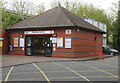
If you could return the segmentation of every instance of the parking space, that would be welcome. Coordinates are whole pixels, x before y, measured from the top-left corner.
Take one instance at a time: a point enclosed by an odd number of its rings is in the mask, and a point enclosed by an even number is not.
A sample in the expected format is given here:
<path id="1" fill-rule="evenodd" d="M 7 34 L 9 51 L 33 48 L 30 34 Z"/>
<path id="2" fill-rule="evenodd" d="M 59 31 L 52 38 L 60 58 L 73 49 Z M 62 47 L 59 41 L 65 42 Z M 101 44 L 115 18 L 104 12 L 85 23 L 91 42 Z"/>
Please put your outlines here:
<path id="1" fill-rule="evenodd" d="M 37 63 L 22 65 L 11 67 L 2 68 L 2 80 L 9 81 L 45 81 L 49 83 L 51 83 L 55 81 L 84 81 L 88 83 L 93 83 L 95 81 L 111 81 L 109 82 L 115 81 L 117 82 L 119 78 L 118 77 L 118 57 L 116 56 L 117 57 L 106 58 L 101 60 L 85 61 L 65 61 L 49 62 L 45 62 Z"/>

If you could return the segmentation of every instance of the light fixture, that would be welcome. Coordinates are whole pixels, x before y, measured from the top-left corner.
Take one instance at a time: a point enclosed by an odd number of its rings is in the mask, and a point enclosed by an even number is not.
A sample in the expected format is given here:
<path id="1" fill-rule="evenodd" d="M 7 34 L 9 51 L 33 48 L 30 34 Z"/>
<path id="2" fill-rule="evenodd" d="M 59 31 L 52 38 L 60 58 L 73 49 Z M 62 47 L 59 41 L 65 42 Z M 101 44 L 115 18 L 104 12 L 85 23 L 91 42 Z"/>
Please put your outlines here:
<path id="1" fill-rule="evenodd" d="M 53 36 L 56 37 L 57 37 L 57 33 L 54 33 Z"/>
<path id="2" fill-rule="evenodd" d="M 79 29 L 76 30 L 79 31 Z"/>
<path id="3" fill-rule="evenodd" d="M 23 35 L 23 34 L 21 34 L 20 36 L 22 39 Z"/>
<path id="4" fill-rule="evenodd" d="M 95 35 L 95 40 L 96 42 L 97 38 Z"/>

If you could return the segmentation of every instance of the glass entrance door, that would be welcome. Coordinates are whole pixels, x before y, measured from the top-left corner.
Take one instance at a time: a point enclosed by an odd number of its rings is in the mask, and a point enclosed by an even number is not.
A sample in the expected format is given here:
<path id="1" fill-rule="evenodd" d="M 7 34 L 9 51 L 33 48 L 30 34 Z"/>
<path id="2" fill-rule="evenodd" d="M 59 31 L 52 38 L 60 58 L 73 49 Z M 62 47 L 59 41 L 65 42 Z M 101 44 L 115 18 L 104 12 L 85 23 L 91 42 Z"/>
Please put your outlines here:
<path id="1" fill-rule="evenodd" d="M 32 38 L 30 37 L 26 37 L 26 55 L 31 56 L 32 54 Z"/>
<path id="2" fill-rule="evenodd" d="M 51 58 L 52 54 L 52 41 L 50 41 L 50 36 L 46 36 L 45 39 L 45 56 L 50 56 Z"/>

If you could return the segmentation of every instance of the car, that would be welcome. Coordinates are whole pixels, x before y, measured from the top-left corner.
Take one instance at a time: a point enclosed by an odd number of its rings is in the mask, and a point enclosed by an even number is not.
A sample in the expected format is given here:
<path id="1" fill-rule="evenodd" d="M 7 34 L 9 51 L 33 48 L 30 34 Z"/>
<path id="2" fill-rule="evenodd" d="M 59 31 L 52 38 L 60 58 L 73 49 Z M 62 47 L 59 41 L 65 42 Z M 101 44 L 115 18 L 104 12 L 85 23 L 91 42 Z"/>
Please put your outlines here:
<path id="1" fill-rule="evenodd" d="M 106 46 L 101 48 L 103 48 L 103 54 L 116 55 L 120 54 L 119 53 L 119 51 Z"/>

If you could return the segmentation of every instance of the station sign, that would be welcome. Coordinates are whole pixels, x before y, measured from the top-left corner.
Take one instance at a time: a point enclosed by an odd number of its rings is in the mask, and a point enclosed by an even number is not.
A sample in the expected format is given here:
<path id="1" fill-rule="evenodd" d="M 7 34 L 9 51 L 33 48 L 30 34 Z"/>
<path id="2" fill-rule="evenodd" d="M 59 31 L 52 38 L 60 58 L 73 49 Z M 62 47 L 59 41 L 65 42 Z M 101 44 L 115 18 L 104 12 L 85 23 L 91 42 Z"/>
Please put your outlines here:
<path id="1" fill-rule="evenodd" d="M 25 31 L 24 34 L 54 34 L 54 30 L 49 30 L 51 31 Z"/>

